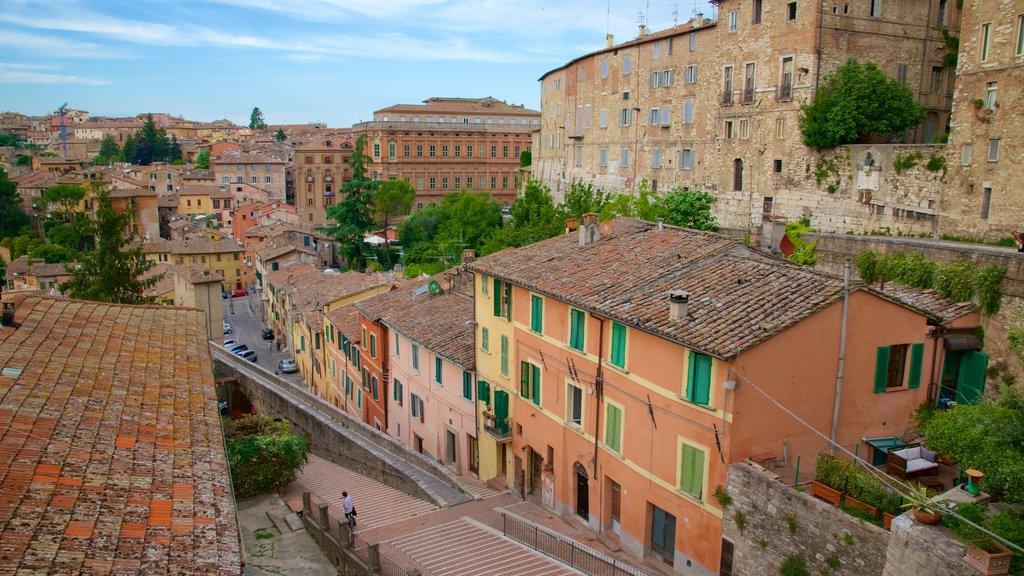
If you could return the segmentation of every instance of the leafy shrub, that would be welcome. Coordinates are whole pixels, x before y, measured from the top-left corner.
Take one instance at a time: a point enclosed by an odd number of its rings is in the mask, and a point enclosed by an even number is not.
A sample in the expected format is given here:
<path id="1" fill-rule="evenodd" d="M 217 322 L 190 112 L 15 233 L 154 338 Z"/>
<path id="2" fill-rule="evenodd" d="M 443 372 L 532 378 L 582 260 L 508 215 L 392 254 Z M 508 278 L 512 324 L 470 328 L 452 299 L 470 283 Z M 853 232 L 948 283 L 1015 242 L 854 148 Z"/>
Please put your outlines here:
<path id="1" fill-rule="evenodd" d="M 876 478 L 868 473 L 855 463 L 822 453 L 817 458 L 815 480 L 838 491 L 847 491 L 848 495 L 864 503 L 878 508 L 883 511 L 895 514 L 899 512 L 902 497 L 889 489 Z"/>
<path id="2" fill-rule="evenodd" d="M 253 415 L 242 419 L 226 422 L 225 427 L 228 460 L 236 497 L 247 497 L 273 491 L 288 485 L 295 479 L 298 470 L 308 461 L 309 444 L 305 439 L 290 433 L 288 421 L 277 421 L 265 416 Z"/>
<path id="3" fill-rule="evenodd" d="M 976 271 L 972 263 L 965 261 L 955 261 L 940 267 L 936 274 L 934 287 L 940 295 L 958 301 L 967 301 L 973 297 Z"/>
<path id="4" fill-rule="evenodd" d="M 876 282 L 880 279 L 882 271 L 882 256 L 875 249 L 869 249 L 858 255 L 854 261 L 854 264 L 858 271 L 860 277 L 866 284 L 872 284 Z"/>
<path id="5" fill-rule="evenodd" d="M 811 576 L 811 574 L 807 567 L 806 560 L 802 555 L 791 555 L 785 559 L 780 568 L 779 572 L 780 576 Z"/>

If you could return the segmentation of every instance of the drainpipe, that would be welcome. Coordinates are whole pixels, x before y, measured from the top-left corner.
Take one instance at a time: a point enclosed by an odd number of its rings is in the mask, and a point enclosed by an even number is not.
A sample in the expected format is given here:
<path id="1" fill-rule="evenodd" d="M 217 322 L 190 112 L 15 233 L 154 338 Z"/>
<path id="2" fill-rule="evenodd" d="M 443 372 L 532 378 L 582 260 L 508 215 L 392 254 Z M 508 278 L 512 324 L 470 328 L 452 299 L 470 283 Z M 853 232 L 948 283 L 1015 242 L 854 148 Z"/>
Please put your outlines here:
<path id="1" fill-rule="evenodd" d="M 835 448 L 837 440 L 842 382 L 844 373 L 845 354 L 846 350 L 847 322 L 850 279 L 850 259 L 846 258 L 844 268 L 844 280 L 840 343 L 832 420 L 829 451 L 831 455 L 835 455 Z"/>
<path id="2" fill-rule="evenodd" d="M 595 482 L 599 481 L 597 472 L 598 466 L 599 442 L 601 415 L 601 405 L 603 397 L 603 366 L 602 362 L 603 356 L 604 328 L 604 319 L 591 313 L 591 316 L 599 321 L 600 325 L 599 332 L 599 348 L 597 358 L 597 366 L 595 382 L 596 410 L 594 436 L 594 450 L 593 465 L 592 469 Z M 603 533 L 603 523 L 600 519 L 600 515 L 603 508 L 604 491 L 600 489 L 600 484 L 598 484 L 599 492 L 599 510 L 598 533 Z"/>

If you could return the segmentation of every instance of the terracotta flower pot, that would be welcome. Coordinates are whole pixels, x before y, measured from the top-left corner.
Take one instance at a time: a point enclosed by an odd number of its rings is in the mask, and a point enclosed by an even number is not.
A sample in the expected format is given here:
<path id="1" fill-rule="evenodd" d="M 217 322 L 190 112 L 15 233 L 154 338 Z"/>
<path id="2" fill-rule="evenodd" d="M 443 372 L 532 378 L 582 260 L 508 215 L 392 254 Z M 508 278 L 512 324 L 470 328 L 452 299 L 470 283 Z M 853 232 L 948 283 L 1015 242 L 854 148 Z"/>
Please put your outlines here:
<path id="1" fill-rule="evenodd" d="M 912 513 L 917 521 L 923 524 L 937 524 L 941 519 L 941 514 L 931 513 L 920 509 L 914 508 Z"/>
<path id="2" fill-rule="evenodd" d="M 994 576 L 1008 574 L 1013 554 L 1010 550 L 1001 544 L 991 539 L 986 539 L 973 542 L 968 547 L 965 558 L 966 562 L 977 569 L 985 576 Z"/>

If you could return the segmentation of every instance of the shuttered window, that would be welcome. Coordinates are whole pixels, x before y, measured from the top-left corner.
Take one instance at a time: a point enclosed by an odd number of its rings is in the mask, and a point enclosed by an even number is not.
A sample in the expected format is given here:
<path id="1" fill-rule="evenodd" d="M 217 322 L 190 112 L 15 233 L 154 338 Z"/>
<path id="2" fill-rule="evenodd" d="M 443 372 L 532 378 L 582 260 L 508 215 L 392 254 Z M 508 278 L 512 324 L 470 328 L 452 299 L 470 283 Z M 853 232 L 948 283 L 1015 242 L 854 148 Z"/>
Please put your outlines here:
<path id="1" fill-rule="evenodd" d="M 584 351 L 585 347 L 585 323 L 586 319 L 583 311 L 575 309 L 571 309 L 570 314 L 570 337 L 569 346 L 577 350 Z"/>
<path id="2" fill-rule="evenodd" d="M 921 381 L 922 368 L 924 347 L 924 343 L 916 343 L 911 346 L 911 352 L 910 369 L 907 386 L 911 389 L 919 388 Z"/>
<path id="3" fill-rule="evenodd" d="M 522 397 L 532 400 L 534 404 L 540 405 L 541 401 L 541 394 L 540 367 L 525 361 L 521 361 L 521 387 L 520 392 Z"/>
<path id="4" fill-rule="evenodd" d="M 419 359 L 418 354 L 419 348 L 417 344 L 413 343 L 411 347 L 412 367 L 417 370 L 419 370 Z"/>
<path id="5" fill-rule="evenodd" d="M 693 403 L 706 406 L 709 402 L 711 381 L 712 365 L 712 358 L 707 355 L 697 353 L 690 351 L 688 358 L 687 382 L 686 391 L 686 399 Z"/>
<path id="6" fill-rule="evenodd" d="M 606 446 L 611 450 L 617 453 L 621 453 L 622 413 L 622 409 L 615 405 L 608 403 L 606 407 L 605 440 Z"/>
<path id="7" fill-rule="evenodd" d="M 477 396 L 478 400 L 486 404 L 490 405 L 490 387 L 489 383 L 483 380 L 479 380 L 477 383 Z"/>
<path id="8" fill-rule="evenodd" d="M 371 357 L 376 358 L 376 338 L 374 334 L 370 334 L 369 341 L 370 353 Z"/>
<path id="9" fill-rule="evenodd" d="M 403 403 L 403 384 L 397 379 L 393 379 L 393 398 L 397 406 L 401 406 Z"/>
<path id="10" fill-rule="evenodd" d="M 503 434 L 509 433 L 508 412 L 509 398 L 508 393 L 500 390 L 496 390 L 494 396 L 494 407 L 495 421 L 494 426 L 497 431 Z"/>
<path id="11" fill-rule="evenodd" d="M 543 333 L 543 298 L 537 295 L 531 295 L 531 330 L 538 333 Z"/>
<path id="12" fill-rule="evenodd" d="M 500 371 L 503 376 L 508 376 L 509 372 L 509 341 L 507 335 L 501 335 L 501 348 Z"/>
<path id="13" fill-rule="evenodd" d="M 682 442 L 680 457 L 680 474 L 679 489 L 683 492 L 698 499 L 702 499 L 703 493 L 703 483 L 705 454 L 703 450 Z"/>
<path id="14" fill-rule="evenodd" d="M 493 306 L 493 315 L 496 317 L 501 317 L 507 320 L 511 320 L 511 301 L 512 285 L 495 278 L 493 281 L 493 295 L 494 299 Z"/>
<path id="15" fill-rule="evenodd" d="M 627 328 L 623 325 L 613 321 L 611 328 L 611 347 L 609 360 L 613 365 L 624 369 L 626 366 L 626 348 Z"/>
<path id="16" fill-rule="evenodd" d="M 440 356 L 435 356 L 435 380 L 437 384 L 442 384 L 442 370 L 443 362 Z"/>
<path id="17" fill-rule="evenodd" d="M 467 371 L 463 371 L 463 396 L 465 399 L 472 400 L 472 377 L 471 373 Z"/>
<path id="18" fill-rule="evenodd" d="M 899 389 L 905 387 L 913 390 L 921 385 L 924 350 L 924 343 L 915 343 L 911 345 L 901 344 L 878 347 L 876 355 L 876 370 L 873 388 L 874 392 L 884 392 L 888 389 Z M 909 350 L 909 367 L 906 359 Z"/>

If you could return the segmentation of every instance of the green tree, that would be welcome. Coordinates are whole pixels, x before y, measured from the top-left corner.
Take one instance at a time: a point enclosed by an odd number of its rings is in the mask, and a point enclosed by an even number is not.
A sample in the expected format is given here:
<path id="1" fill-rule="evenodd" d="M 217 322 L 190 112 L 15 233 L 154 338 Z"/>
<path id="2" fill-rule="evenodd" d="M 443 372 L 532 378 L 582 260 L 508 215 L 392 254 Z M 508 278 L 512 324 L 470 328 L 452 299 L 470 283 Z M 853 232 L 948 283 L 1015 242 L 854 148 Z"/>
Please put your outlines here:
<path id="1" fill-rule="evenodd" d="M 120 157 L 121 151 L 115 139 L 109 134 L 104 134 L 102 138 L 99 151 L 97 155 L 93 160 L 93 164 L 99 165 L 108 164 Z"/>
<path id="2" fill-rule="evenodd" d="M 559 208 L 565 218 L 573 218 L 578 219 L 585 213 L 594 212 L 599 214 L 612 199 L 612 195 L 595 187 L 592 183 L 586 183 L 577 179 L 572 182 L 569 190 L 565 194 Z"/>
<path id="3" fill-rule="evenodd" d="M 152 300 L 144 296 L 144 292 L 158 281 L 158 277 L 141 278 L 154 264 L 145 259 L 139 244 L 135 242 L 135 235 L 129 231 L 130 214 L 118 213 L 114 208 L 108 191 L 99 189 L 96 199 L 97 207 L 95 220 L 91 220 L 91 230 L 96 248 L 81 255 L 76 266 L 69 267 L 70 280 L 60 285 L 60 289 L 67 292 L 74 298 L 106 302 L 134 304 L 147 303 Z"/>
<path id="4" fill-rule="evenodd" d="M 510 209 L 511 220 L 509 224 L 495 231 L 487 240 L 481 250 L 481 254 L 489 254 L 507 247 L 522 246 L 553 237 L 564 232 L 564 219 L 554 203 L 549 188 L 538 181 L 530 179 L 526 184 L 523 194 L 517 197 Z"/>
<path id="5" fill-rule="evenodd" d="M 194 163 L 194 167 L 198 169 L 209 169 L 210 153 L 209 148 L 203 148 L 197 155 Z"/>
<path id="6" fill-rule="evenodd" d="M 44 193 L 44 199 L 50 204 L 55 204 L 61 207 L 59 211 L 61 213 L 65 222 L 71 222 L 81 213 L 78 209 L 79 205 L 86 193 L 85 189 L 78 185 L 72 184 L 57 184 L 47 189 Z"/>
<path id="7" fill-rule="evenodd" d="M 415 190 L 407 180 L 390 180 L 381 182 L 369 207 L 371 215 L 375 223 L 383 228 L 387 228 L 394 217 L 409 214 L 415 195 Z"/>
<path id="8" fill-rule="evenodd" d="M 34 235 L 25 234 L 14 236 L 8 236 L 0 240 L 0 246 L 10 249 L 10 256 L 12 260 L 18 258 L 23 255 L 28 254 L 36 247 L 43 244 L 44 241 Z"/>
<path id="9" fill-rule="evenodd" d="M 308 460 L 309 444 L 304 438 L 290 433 L 290 424 L 286 421 L 278 421 L 263 415 L 253 415 L 237 420 L 230 420 L 225 423 L 225 436 L 228 460 L 236 497 L 247 497 L 275 491 L 286 486 L 295 480 L 298 471 Z"/>
<path id="10" fill-rule="evenodd" d="M 20 148 L 20 142 L 16 135 L 12 134 L 0 134 L 0 146 L 4 146 L 16 148 Z"/>
<path id="11" fill-rule="evenodd" d="M 17 236 L 20 232 L 21 228 L 30 224 L 30 219 L 23 209 L 20 197 L 17 193 L 17 184 L 9 179 L 7 172 L 0 167 L 0 237 Z"/>
<path id="12" fill-rule="evenodd" d="M 816 93 L 812 102 L 801 105 L 802 114 L 799 123 L 804 144 L 814 149 L 826 149 L 857 142 L 870 134 L 889 135 L 916 126 L 924 119 L 924 107 L 914 100 L 912 91 L 903 83 L 886 76 L 875 63 L 868 61 L 862 63 L 851 58 L 845 64 L 826 77 Z"/>
<path id="13" fill-rule="evenodd" d="M 430 204 L 412 214 L 398 226 L 398 238 L 404 249 L 404 260 L 405 264 L 420 263 L 424 260 L 424 255 L 433 248 L 433 240 L 439 228 L 449 216 L 447 212 L 437 205 Z"/>
<path id="14" fill-rule="evenodd" d="M 251 113 L 249 127 L 251 129 L 261 130 L 266 129 L 267 126 L 262 113 L 259 107 L 254 107 Z"/>
<path id="15" fill-rule="evenodd" d="M 177 140 L 175 135 L 172 134 L 167 144 L 167 151 L 165 157 L 168 162 L 173 163 L 180 162 L 182 159 L 182 151 L 180 145 Z"/>
<path id="16" fill-rule="evenodd" d="M 379 183 L 367 178 L 366 162 L 370 159 L 364 154 L 367 138 L 365 132 L 357 138 L 354 150 L 349 159 L 349 165 L 352 175 L 351 180 L 343 185 L 341 191 L 345 198 L 326 209 L 327 216 L 335 221 L 337 225 L 323 229 L 338 242 L 338 248 L 349 269 L 362 270 L 366 264 L 366 257 L 369 252 L 369 248 L 364 240 L 365 234 L 373 228 L 373 221 L 369 210 Z"/>
<path id="17" fill-rule="evenodd" d="M 469 248 L 482 253 L 481 248 L 490 235 L 501 226 L 501 205 L 485 193 L 477 193 L 463 190 L 443 197 L 440 207 L 448 213 L 448 218 L 439 226 L 437 234 L 434 239 L 436 247 L 440 250 L 443 261 L 453 264 L 460 261 L 462 249 Z"/>
<path id="18" fill-rule="evenodd" d="M 134 161 L 135 147 L 135 140 L 133 136 L 129 134 L 126 138 L 121 150 L 119 160 L 123 162 L 131 163 Z"/>
<path id="19" fill-rule="evenodd" d="M 275 134 L 275 140 L 278 142 L 282 142 L 286 141 L 287 137 L 285 133 L 282 128 L 278 128 L 277 132 Z"/>
<path id="20" fill-rule="evenodd" d="M 31 167 L 33 158 L 30 154 L 18 154 L 16 162 L 16 166 L 21 167 Z"/>
<path id="21" fill-rule="evenodd" d="M 43 259 L 48 263 L 55 263 L 70 262 L 76 259 L 79 253 L 78 251 L 55 244 L 40 243 L 29 251 L 30 257 Z"/>
<path id="22" fill-rule="evenodd" d="M 711 206 L 715 201 L 715 197 L 708 193 L 700 190 L 686 190 L 677 187 L 670 190 L 657 202 L 664 210 L 664 218 L 666 223 L 686 228 L 701 230 L 714 230 L 718 229 L 718 224 L 711 210 Z"/>

